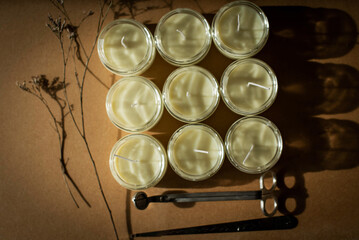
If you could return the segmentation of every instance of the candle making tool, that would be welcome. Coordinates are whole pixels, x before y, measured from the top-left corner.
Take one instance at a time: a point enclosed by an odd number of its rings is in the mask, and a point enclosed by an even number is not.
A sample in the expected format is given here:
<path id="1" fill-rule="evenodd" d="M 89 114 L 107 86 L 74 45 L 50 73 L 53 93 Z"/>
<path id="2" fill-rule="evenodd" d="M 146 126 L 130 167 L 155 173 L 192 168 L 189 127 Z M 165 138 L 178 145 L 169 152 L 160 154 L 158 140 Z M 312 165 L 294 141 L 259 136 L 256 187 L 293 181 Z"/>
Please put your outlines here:
<path id="1" fill-rule="evenodd" d="M 155 237 L 167 235 L 180 235 L 195 234 L 216 233 L 241 232 L 256 231 L 275 230 L 294 229 L 298 224 L 297 218 L 291 215 L 282 216 L 267 218 L 249 220 L 217 224 L 200 226 L 185 228 L 167 230 L 150 232 L 133 234 L 131 236 L 132 239 L 136 237 Z"/>
<path id="2" fill-rule="evenodd" d="M 274 189 L 276 188 L 277 182 L 276 176 L 274 172 L 270 171 L 262 174 L 259 180 L 260 186 L 260 190 L 254 191 L 243 191 L 221 192 L 214 192 L 192 193 L 182 193 L 166 194 L 148 197 L 145 192 L 137 192 L 134 196 L 132 200 L 137 209 L 143 210 L 146 209 L 151 202 L 155 203 L 163 203 L 174 202 L 178 203 L 212 201 L 220 201 L 243 200 L 260 200 L 260 206 L 262 211 L 264 215 L 269 217 L 274 215 L 276 213 L 278 206 L 278 202 L 277 198 L 274 193 Z M 264 180 L 267 175 L 271 175 L 271 188 L 266 188 Z M 272 211 L 268 212 L 266 202 L 269 198 L 273 200 L 273 206 Z"/>

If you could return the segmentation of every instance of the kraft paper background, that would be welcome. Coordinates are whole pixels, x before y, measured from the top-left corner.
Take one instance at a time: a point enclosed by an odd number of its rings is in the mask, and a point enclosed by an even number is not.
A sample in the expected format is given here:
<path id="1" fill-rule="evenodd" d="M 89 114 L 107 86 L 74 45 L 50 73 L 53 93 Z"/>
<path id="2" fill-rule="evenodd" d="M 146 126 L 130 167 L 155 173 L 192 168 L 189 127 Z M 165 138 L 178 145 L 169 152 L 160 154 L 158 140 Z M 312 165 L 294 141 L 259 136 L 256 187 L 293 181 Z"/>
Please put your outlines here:
<path id="1" fill-rule="evenodd" d="M 359 208 L 357 203 L 359 196 L 359 47 L 358 43 L 359 5 L 357 1 L 278 1 L 255 1 L 268 16 L 271 32 L 267 44 L 256 57 L 268 63 L 277 74 L 279 85 L 278 97 L 270 109 L 261 114 L 274 122 L 282 132 L 284 143 L 283 155 L 274 169 L 278 173 L 279 189 L 282 195 L 278 216 L 291 212 L 298 218 L 299 224 L 294 230 L 163 237 L 164 239 L 359 239 Z M 0 15 L 1 43 L 0 96 L 0 239 L 8 240 L 21 239 L 115 239 L 109 216 L 100 194 L 92 166 L 87 151 L 70 118 L 66 118 L 67 134 L 65 157 L 68 161 L 68 170 L 92 206 L 88 207 L 75 195 L 81 208 L 76 208 L 66 188 L 60 168 L 58 141 L 49 114 L 39 100 L 19 89 L 15 83 L 31 80 L 31 76 L 46 74 L 47 78 L 61 77 L 63 69 L 60 47 L 55 37 L 45 25 L 50 12 L 55 18 L 59 14 L 49 1 L 27 1 L 16 0 L 1 2 Z M 89 66 L 104 84 L 99 83 L 92 75 L 88 75 L 84 90 L 84 111 L 87 136 L 99 173 L 121 239 L 128 239 L 129 232 L 136 233 L 260 218 L 264 217 L 257 201 L 212 202 L 178 206 L 172 204 L 152 205 L 144 211 L 136 210 L 130 200 L 135 192 L 126 190 L 115 181 L 110 172 L 108 164 L 109 154 L 114 143 L 127 133 L 119 131 L 108 119 L 105 108 L 105 100 L 108 89 L 118 78 L 104 68 L 95 52 Z M 155 195 L 170 191 L 200 192 L 213 191 L 255 190 L 259 188 L 258 175 L 250 175 L 239 172 L 226 159 L 224 165 L 214 177 L 202 182 L 190 182 L 182 179 L 169 168 L 166 175 L 157 187 L 146 190 L 147 195 Z M 187 7 L 204 13 L 209 21 L 226 1 L 175 1 L 153 1 L 137 2 L 136 20 L 147 23 L 152 31 L 160 17 L 172 8 Z M 88 50 L 93 44 L 97 24 L 98 6 L 97 1 L 65 1 L 70 14 L 76 22 L 81 20 L 83 13 L 91 9 L 95 12 L 79 29 L 85 46 Z M 231 124 L 241 116 L 231 113 L 221 101 L 219 108 L 205 123 L 217 129 L 223 137 Z M 223 71 L 233 60 L 223 57 L 212 44 L 212 50 L 199 65 L 208 69 L 219 80 Z M 156 137 L 166 146 L 169 138 L 174 131 L 183 124 L 165 112 L 159 124 L 149 132 Z M 161 88 L 166 78 L 176 68 L 167 63 L 157 54 L 154 65 L 142 75 L 149 78 Z M 80 117 L 78 93 L 73 76 L 70 74 L 69 97 L 74 106 L 75 117 Z M 111 10 L 105 23 L 111 22 L 116 16 Z M 157 6 L 144 11 L 140 10 L 149 6 Z"/>

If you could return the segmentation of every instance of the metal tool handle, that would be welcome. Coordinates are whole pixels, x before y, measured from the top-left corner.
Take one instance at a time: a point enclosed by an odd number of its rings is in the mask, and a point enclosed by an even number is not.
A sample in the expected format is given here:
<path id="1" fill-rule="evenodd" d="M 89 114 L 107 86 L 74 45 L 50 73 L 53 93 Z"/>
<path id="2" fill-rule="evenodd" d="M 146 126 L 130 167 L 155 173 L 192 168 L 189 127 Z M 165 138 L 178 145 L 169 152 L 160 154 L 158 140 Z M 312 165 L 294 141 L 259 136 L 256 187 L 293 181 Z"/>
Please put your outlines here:
<path id="1" fill-rule="evenodd" d="M 272 192 L 276 187 L 277 185 L 277 181 L 276 174 L 272 171 L 267 171 L 261 175 L 259 180 L 260 184 L 260 188 L 263 192 L 264 190 L 264 194 Z M 265 183 L 265 178 L 269 175 L 270 175 L 272 180 L 271 187 L 268 189 L 266 188 Z"/>
<path id="2" fill-rule="evenodd" d="M 260 202 L 260 206 L 262 211 L 265 216 L 269 217 L 273 216 L 276 212 L 278 208 L 278 201 L 276 196 L 272 195 L 268 195 L 266 196 L 262 196 L 262 198 Z M 269 212 L 267 211 L 267 207 L 266 203 L 268 199 L 273 199 L 273 209 Z"/>
<path id="3" fill-rule="evenodd" d="M 298 220 L 293 216 L 289 215 L 287 216 L 283 216 L 250 220 L 218 224 L 200 226 L 187 228 L 175 229 L 143 233 L 133 234 L 131 238 L 138 237 L 155 237 L 167 235 L 181 235 L 196 234 L 215 233 L 236 232 L 257 231 L 270 230 L 274 230 L 291 229 L 297 226 Z"/>
<path id="4" fill-rule="evenodd" d="M 272 171 L 268 171 L 261 175 L 260 180 L 260 188 L 262 192 L 262 198 L 260 202 L 260 206 L 262 211 L 264 215 L 269 217 L 274 215 L 276 212 L 278 208 L 278 200 L 276 196 L 275 196 L 273 192 L 276 188 L 277 184 L 276 174 Z M 270 180 L 272 181 L 271 186 L 268 190 L 265 185 L 265 178 L 269 175 L 270 175 L 272 179 Z M 271 212 L 267 211 L 267 207 L 266 203 L 268 199 L 272 199 L 273 203 L 273 208 Z"/>
<path id="5" fill-rule="evenodd" d="M 234 191 L 232 192 L 213 192 L 191 193 L 180 193 L 168 194 L 162 195 L 161 203 L 162 202 L 193 202 L 214 201 L 222 201 L 245 200 L 254 200 L 261 199 L 262 193 L 261 191 L 245 191 L 237 192 L 239 191 Z"/>

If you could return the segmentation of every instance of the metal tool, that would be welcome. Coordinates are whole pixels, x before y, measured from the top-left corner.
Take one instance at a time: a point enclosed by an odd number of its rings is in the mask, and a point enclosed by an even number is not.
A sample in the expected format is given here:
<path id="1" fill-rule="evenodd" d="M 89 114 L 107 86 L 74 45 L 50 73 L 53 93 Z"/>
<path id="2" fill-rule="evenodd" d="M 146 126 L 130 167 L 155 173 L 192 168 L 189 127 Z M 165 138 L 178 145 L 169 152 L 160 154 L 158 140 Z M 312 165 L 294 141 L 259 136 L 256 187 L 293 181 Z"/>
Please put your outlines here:
<path id="1" fill-rule="evenodd" d="M 278 206 L 277 198 L 274 193 L 274 189 L 276 188 L 277 182 L 275 173 L 271 171 L 265 173 L 261 176 L 259 180 L 260 184 L 260 190 L 256 191 L 244 191 L 222 192 L 215 192 L 193 193 L 182 193 L 166 194 L 155 196 L 147 197 L 147 194 L 144 192 L 139 192 L 135 194 L 132 200 L 134 203 L 137 209 L 143 210 L 148 207 L 149 203 L 154 202 L 162 203 L 173 202 L 181 203 L 190 202 L 215 201 L 247 200 L 261 200 L 260 202 L 261 210 L 265 216 L 273 216 L 277 210 Z M 270 174 L 272 179 L 272 186 L 268 189 L 266 188 L 264 182 L 265 177 Z M 271 212 L 268 212 L 266 208 L 266 201 L 269 199 L 273 199 L 273 208 Z"/>
<path id="2" fill-rule="evenodd" d="M 297 218 L 291 215 L 283 216 L 267 218 L 249 220 L 233 222 L 218 224 L 199 226 L 186 228 L 174 229 L 159 231 L 142 233 L 132 234 L 131 237 L 132 239 L 136 237 L 154 237 L 168 235 L 179 235 L 196 234 L 215 233 L 242 232 L 253 231 L 276 230 L 291 229 L 296 227 L 298 224 Z"/>

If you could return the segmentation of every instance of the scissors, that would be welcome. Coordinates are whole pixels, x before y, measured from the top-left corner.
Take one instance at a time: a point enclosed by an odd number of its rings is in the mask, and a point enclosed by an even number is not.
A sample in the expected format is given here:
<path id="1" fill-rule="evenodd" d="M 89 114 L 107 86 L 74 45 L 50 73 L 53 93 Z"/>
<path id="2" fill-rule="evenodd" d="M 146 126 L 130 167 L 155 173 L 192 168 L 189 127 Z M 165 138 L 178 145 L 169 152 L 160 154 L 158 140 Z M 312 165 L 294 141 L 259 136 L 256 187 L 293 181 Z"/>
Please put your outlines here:
<path id="1" fill-rule="evenodd" d="M 277 185 L 277 181 L 275 173 L 271 171 L 268 171 L 260 176 L 259 182 L 260 184 L 260 190 L 254 191 L 242 191 L 220 192 L 187 193 L 180 193 L 166 194 L 148 197 L 145 192 L 137 192 L 134 196 L 132 200 L 137 209 L 142 210 L 146 209 L 151 202 L 165 203 L 170 202 L 185 203 L 192 202 L 215 201 L 220 201 L 243 200 L 260 200 L 260 206 L 262 211 L 264 215 L 269 217 L 274 215 L 276 213 L 278 206 L 278 202 L 277 198 L 274 193 L 274 189 L 275 189 Z M 271 186 L 268 190 L 265 185 L 264 180 L 269 174 L 271 177 Z M 273 199 L 273 208 L 271 212 L 268 212 L 266 202 L 269 199 Z"/>

